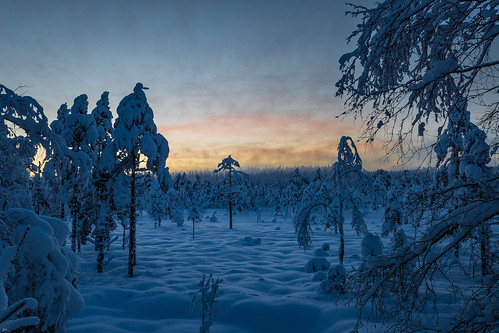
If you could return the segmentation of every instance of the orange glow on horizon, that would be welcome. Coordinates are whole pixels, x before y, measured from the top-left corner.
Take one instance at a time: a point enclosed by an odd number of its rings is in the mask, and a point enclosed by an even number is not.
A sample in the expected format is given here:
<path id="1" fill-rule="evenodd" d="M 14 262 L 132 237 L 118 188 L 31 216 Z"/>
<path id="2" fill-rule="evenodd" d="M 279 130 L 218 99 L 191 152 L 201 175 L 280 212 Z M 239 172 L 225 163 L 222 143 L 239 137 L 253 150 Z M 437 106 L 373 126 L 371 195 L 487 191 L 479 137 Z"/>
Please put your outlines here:
<path id="1" fill-rule="evenodd" d="M 174 125 L 159 126 L 158 131 L 166 137 L 170 146 L 170 155 L 166 163 L 172 172 L 214 169 L 221 160 L 231 154 L 245 168 L 255 167 L 260 168 L 270 167 L 323 166 L 330 165 L 336 160 L 337 146 L 341 136 L 348 135 L 355 139 L 358 134 L 358 126 L 352 122 L 342 121 L 333 118 L 327 119 L 321 119 L 308 115 L 283 115 L 257 113 L 253 114 L 235 114 L 219 116 L 208 116 L 198 117 L 195 121 Z M 375 143 L 366 148 L 359 142 L 358 146 L 359 152 L 364 161 L 365 168 L 371 170 L 391 167 L 379 157 L 384 155 L 382 143 Z"/>

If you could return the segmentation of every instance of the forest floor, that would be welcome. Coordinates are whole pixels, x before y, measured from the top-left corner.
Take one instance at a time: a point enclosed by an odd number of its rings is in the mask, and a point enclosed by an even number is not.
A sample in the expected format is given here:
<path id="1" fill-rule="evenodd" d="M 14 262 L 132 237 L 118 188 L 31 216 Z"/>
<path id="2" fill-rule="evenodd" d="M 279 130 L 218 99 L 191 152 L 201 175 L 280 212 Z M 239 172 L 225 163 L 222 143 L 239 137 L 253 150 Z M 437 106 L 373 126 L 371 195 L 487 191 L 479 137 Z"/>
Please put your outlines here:
<path id="1" fill-rule="evenodd" d="M 338 263 L 339 235 L 324 231 L 321 224 L 313 225 L 312 249 L 306 252 L 299 248 L 291 218 L 262 214 L 262 221 L 257 223 L 256 213 L 239 213 L 234 216 L 233 229 L 229 229 L 228 212 L 222 209 L 217 212 L 218 222 L 210 222 L 213 210 L 208 210 L 203 215 L 202 221 L 196 223 L 194 240 L 192 236 L 192 222 L 188 221 L 181 228 L 169 221 L 164 221 L 161 227 L 155 228 L 152 218 L 145 213 L 138 219 L 137 236 L 137 262 L 134 278 L 127 277 L 127 250 L 122 250 L 121 239 L 112 244 L 109 256 L 114 259 L 104 267 L 104 273 L 96 274 L 95 261 L 96 255 L 91 244 L 84 246 L 81 253 L 77 253 L 78 261 L 78 288 L 86 303 L 85 309 L 69 322 L 68 332 L 198 332 L 201 324 L 201 308 L 198 302 L 192 315 L 188 316 L 192 299 L 204 274 L 212 274 L 223 279 L 217 294 L 221 312 L 214 305 L 212 333 L 223 332 L 273 332 L 349 332 L 355 325 L 357 314 L 356 306 L 343 300 L 336 302 L 328 295 L 318 291 L 320 282 L 312 281 L 315 273 L 305 273 L 304 268 L 307 262 L 314 257 L 314 251 L 327 242 L 331 245 L 327 259 L 333 265 Z M 345 266 L 357 266 L 361 263 L 360 250 L 361 237 L 354 234 L 349 225 L 345 225 Z M 380 230 L 381 215 L 375 213 L 365 218 L 369 229 L 373 234 Z M 260 238 L 262 243 L 251 246 L 242 239 L 246 237 Z M 382 327 L 368 326 L 368 332 L 383 331 Z M 115 233 L 120 234 L 121 226 Z M 384 239 L 386 249 L 388 240 Z"/>

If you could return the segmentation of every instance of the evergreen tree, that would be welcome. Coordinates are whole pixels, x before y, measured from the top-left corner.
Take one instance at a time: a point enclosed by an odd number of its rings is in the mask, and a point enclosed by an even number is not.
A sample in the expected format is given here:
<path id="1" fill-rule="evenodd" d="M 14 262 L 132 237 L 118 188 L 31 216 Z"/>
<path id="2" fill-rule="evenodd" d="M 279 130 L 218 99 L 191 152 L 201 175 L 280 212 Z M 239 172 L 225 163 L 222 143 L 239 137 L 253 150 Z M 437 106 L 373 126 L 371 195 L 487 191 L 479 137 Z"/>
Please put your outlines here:
<path id="1" fill-rule="evenodd" d="M 111 177 L 111 173 L 102 166 L 101 159 L 103 153 L 108 144 L 112 142 L 113 129 L 112 124 L 112 114 L 109 107 L 109 92 L 103 92 L 92 113 L 96 126 L 97 135 L 95 148 L 96 150 L 96 162 L 92 174 L 92 182 L 95 189 L 95 198 L 93 210 L 95 213 L 95 227 L 93 231 L 93 239 L 97 252 L 97 272 L 102 273 L 106 251 L 111 243 L 111 232 L 117 227 L 112 215 L 115 211 L 112 199 L 112 190 L 108 187 L 112 186 Z"/>
<path id="2" fill-rule="evenodd" d="M 232 220 L 232 209 L 234 197 L 233 186 L 233 174 L 235 178 L 244 173 L 235 169 L 236 167 L 239 168 L 240 166 L 239 162 L 235 160 L 229 155 L 228 157 L 223 159 L 218 165 L 217 169 L 214 170 L 214 173 L 217 173 L 221 171 L 227 171 L 227 176 L 225 180 L 228 182 L 222 189 L 222 193 L 227 199 L 229 203 L 229 214 L 230 220 L 229 224 L 231 230 L 233 225 Z"/>
<path id="3" fill-rule="evenodd" d="M 95 148 L 97 137 L 97 133 L 95 121 L 92 115 L 88 114 L 88 99 L 87 95 L 83 94 L 74 99 L 74 103 L 69 114 L 65 119 L 64 124 L 65 127 L 61 134 L 64 138 L 69 148 L 75 152 L 83 152 L 88 155 L 93 163 L 96 161 L 96 152 Z M 71 242 L 73 251 L 81 251 L 81 243 L 86 244 L 86 239 L 91 231 L 93 220 L 92 216 L 95 212 L 86 212 L 83 207 L 90 205 L 86 200 L 91 200 L 89 184 L 80 181 L 79 170 L 73 165 L 69 165 L 68 180 L 66 184 L 69 191 L 69 206 L 72 219 L 72 227 Z"/>
<path id="4" fill-rule="evenodd" d="M 130 203 L 129 218 L 130 222 L 129 245 L 128 276 L 133 278 L 133 269 L 136 263 L 136 203 L 137 199 L 136 188 L 137 172 L 141 170 L 142 157 L 146 158 L 145 168 L 156 174 L 160 183 L 169 177 L 168 168 L 165 168 L 165 163 L 169 153 L 168 141 L 159 133 L 153 120 L 153 111 L 148 104 L 143 85 L 137 82 L 132 93 L 122 99 L 117 109 L 118 116 L 114 126 L 114 134 L 112 143 L 107 146 L 103 153 L 103 165 L 107 166 L 108 170 L 112 170 L 117 166 L 117 172 L 130 175 Z M 119 163 L 115 164 L 116 157 Z"/>

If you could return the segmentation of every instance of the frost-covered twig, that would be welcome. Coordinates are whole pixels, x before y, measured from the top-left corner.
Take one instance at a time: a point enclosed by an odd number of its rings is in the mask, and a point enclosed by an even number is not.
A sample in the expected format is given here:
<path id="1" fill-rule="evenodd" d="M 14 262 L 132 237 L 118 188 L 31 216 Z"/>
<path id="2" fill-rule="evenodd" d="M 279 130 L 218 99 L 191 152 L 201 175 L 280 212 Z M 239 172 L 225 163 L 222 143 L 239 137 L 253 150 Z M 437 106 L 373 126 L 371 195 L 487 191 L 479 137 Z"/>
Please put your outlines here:
<path id="1" fill-rule="evenodd" d="M 202 279 L 198 285 L 201 288 L 194 294 L 189 311 L 189 316 L 194 312 L 195 304 L 198 295 L 201 295 L 202 319 L 202 324 L 200 328 L 200 333 L 209 333 L 209 328 L 214 324 L 211 318 L 212 312 L 213 304 L 217 304 L 220 314 L 221 312 L 221 308 L 219 303 L 216 299 L 216 294 L 218 290 L 220 284 L 223 280 L 219 278 L 215 279 L 213 278 L 213 274 L 210 274 L 207 280 L 204 274 Z"/>

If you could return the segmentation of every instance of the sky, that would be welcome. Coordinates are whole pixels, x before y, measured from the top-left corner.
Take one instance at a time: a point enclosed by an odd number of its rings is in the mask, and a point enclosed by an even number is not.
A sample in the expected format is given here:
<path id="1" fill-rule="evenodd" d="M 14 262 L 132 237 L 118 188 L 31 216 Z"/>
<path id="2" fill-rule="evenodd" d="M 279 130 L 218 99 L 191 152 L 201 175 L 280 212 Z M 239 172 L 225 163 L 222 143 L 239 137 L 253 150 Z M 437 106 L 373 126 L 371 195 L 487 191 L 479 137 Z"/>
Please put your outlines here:
<path id="1" fill-rule="evenodd" d="M 111 108 L 115 117 L 117 104 L 139 82 L 150 88 L 146 92 L 158 129 L 169 141 L 170 153 L 167 164 L 172 171 L 200 169 L 214 169 L 223 158 L 230 154 L 244 167 L 269 167 L 310 165 L 325 166 L 334 162 L 340 137 L 344 135 L 359 137 L 361 123 L 334 118 L 343 111 L 343 100 L 335 96 L 335 83 L 340 77 L 338 57 L 354 48 L 345 41 L 355 27 L 356 21 L 343 13 L 349 8 L 342 1 L 328 0 L 296 1 L 292 0 L 162 1 L 93 0 L 79 1 L 1 0 L 0 23 L 0 82 L 12 89 L 23 86 L 18 92 L 34 97 L 43 106 L 49 121 L 55 120 L 57 108 L 66 101 L 70 108 L 75 97 L 84 93 L 89 96 L 89 112 L 93 109 L 102 92 L 109 91 Z M 387 168 L 382 148 L 375 145 L 360 149 L 366 169 Z"/>

